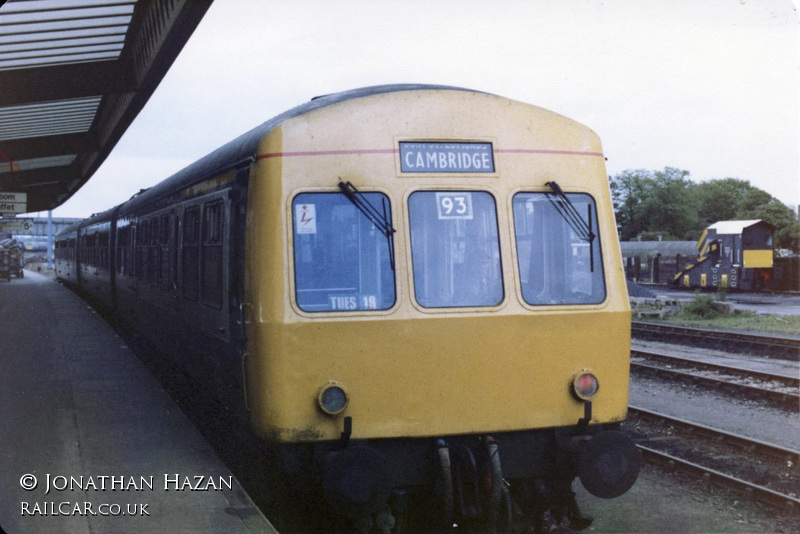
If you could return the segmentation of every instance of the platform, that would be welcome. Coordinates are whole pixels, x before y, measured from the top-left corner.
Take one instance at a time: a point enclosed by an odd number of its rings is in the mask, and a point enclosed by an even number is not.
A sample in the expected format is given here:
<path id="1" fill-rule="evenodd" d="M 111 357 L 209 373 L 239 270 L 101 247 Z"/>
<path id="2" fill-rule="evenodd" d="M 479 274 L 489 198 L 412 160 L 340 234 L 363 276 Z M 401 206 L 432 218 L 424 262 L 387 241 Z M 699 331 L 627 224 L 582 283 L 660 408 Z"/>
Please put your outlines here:
<path id="1" fill-rule="evenodd" d="M 164 533 L 219 534 L 276 532 L 273 527 L 184 414 L 110 326 L 70 290 L 41 275 L 25 271 L 26 278 L 0 282 L 0 525 L 7 534 L 86 533 Z"/>

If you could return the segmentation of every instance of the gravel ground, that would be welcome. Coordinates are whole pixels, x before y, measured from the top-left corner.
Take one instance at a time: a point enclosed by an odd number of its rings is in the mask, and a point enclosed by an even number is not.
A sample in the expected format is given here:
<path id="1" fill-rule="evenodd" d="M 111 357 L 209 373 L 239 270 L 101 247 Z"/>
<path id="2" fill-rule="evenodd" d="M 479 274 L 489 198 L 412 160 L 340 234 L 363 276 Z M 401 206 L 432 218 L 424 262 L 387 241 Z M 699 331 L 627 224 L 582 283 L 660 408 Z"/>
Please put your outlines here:
<path id="1" fill-rule="evenodd" d="M 771 533 L 792 534 L 797 533 L 800 526 L 800 519 L 784 517 L 757 504 L 744 501 L 740 498 L 723 490 L 709 490 L 702 488 L 699 482 L 678 474 L 669 474 L 645 465 L 633 489 L 617 499 L 603 500 L 591 496 L 576 482 L 576 492 L 583 511 L 595 517 L 593 524 L 583 532 L 603 534 L 625 534 L 629 533 L 646 534 L 763 534 Z"/>
<path id="2" fill-rule="evenodd" d="M 670 474 L 649 466 L 645 466 L 635 486 L 626 494 L 616 499 L 604 500 L 591 496 L 576 482 L 575 489 L 584 512 L 595 516 L 595 523 L 585 532 L 608 533 L 769 533 L 778 532 L 786 534 L 800 532 L 800 517 L 788 517 L 722 489 L 705 489 L 700 482 L 680 474 Z M 671 385 L 656 380 L 633 378 L 630 390 L 630 403 L 634 405 L 778 444 L 796 450 L 800 443 L 800 413 L 772 408 L 748 401 L 739 401 L 689 386 Z"/>
<path id="3" fill-rule="evenodd" d="M 634 377 L 630 388 L 630 404 L 657 411 L 723 430 L 740 434 L 786 447 L 795 450 L 800 450 L 800 411 L 790 411 L 773 408 L 762 403 L 746 400 L 738 400 L 726 395 L 720 396 L 711 391 L 682 385 L 669 385 L 657 380 Z"/>
<path id="4" fill-rule="evenodd" d="M 680 425 L 664 424 L 654 419 L 629 414 L 629 418 L 623 426 L 624 431 L 640 444 L 713 469 L 720 472 L 766 487 L 774 491 L 797 498 L 800 491 L 800 472 L 796 461 L 789 458 L 773 458 L 755 451 L 745 450 L 739 445 L 709 437 L 702 432 L 694 433 Z"/>

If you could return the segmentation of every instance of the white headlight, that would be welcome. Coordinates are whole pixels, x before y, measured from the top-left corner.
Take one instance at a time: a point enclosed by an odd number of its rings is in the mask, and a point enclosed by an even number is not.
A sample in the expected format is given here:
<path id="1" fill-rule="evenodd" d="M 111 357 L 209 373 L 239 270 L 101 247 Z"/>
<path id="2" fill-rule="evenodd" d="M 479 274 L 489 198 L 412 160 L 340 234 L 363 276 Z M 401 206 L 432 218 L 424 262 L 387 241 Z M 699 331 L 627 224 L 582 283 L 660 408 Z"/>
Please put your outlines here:
<path id="1" fill-rule="evenodd" d="M 347 393 L 343 385 L 335 381 L 331 381 L 321 388 L 317 399 L 320 409 L 327 414 L 332 415 L 337 415 L 344 411 L 349 401 Z"/>

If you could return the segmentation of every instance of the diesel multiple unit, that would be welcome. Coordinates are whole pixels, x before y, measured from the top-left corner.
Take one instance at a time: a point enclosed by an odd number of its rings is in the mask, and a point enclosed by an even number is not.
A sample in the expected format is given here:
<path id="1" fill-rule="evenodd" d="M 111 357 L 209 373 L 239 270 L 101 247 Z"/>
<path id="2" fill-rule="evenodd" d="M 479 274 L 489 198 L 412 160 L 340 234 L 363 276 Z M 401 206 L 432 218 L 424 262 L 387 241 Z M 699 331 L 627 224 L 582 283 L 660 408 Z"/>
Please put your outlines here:
<path id="1" fill-rule="evenodd" d="M 57 276 L 78 286 L 154 342 L 227 410 L 247 415 L 254 431 L 281 453 L 285 472 L 320 494 L 335 511 L 363 526 L 377 520 L 385 530 L 411 502 L 431 503 L 441 526 L 475 520 L 500 528 L 513 511 L 525 513 L 536 529 L 545 515 L 570 518 L 575 529 L 589 524 L 578 511 L 571 485 L 576 476 L 595 495 L 614 498 L 628 490 L 638 475 L 639 459 L 634 445 L 616 429 L 627 413 L 629 369 L 630 314 L 602 148 L 597 135 L 581 124 L 540 108 L 482 92 L 440 86 L 396 85 L 366 88 L 319 97 L 270 120 L 126 202 L 63 231 L 57 239 Z"/>

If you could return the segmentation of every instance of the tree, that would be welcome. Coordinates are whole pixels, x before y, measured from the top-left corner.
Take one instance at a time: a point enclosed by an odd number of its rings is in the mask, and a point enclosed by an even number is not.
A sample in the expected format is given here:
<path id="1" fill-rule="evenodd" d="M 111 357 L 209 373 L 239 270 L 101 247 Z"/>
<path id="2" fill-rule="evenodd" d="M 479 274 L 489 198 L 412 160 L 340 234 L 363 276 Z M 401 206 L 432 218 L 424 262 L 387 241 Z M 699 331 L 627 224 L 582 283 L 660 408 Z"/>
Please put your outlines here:
<path id="1" fill-rule="evenodd" d="M 699 203 L 691 193 L 692 182 L 688 179 L 689 171 L 668 167 L 661 171 L 649 171 L 645 170 L 625 171 L 609 179 L 621 240 L 632 240 L 647 232 L 660 235 L 665 239 L 685 239 L 697 225 L 697 215 Z"/>
<path id="2" fill-rule="evenodd" d="M 704 229 L 718 221 L 761 219 L 775 226 L 774 242 L 776 248 L 787 248 L 800 252 L 800 226 L 794 211 L 766 192 L 739 178 L 727 178 L 698 183 L 691 182 L 688 171 L 667 167 L 663 171 L 627 170 L 609 179 L 619 233 L 622 240 L 631 240 L 659 235 L 664 239 L 697 240 Z"/>
<path id="3" fill-rule="evenodd" d="M 736 218 L 741 220 L 760 219 L 771 224 L 775 227 L 774 240 L 775 247 L 790 249 L 796 252 L 800 251 L 800 224 L 798 224 L 797 217 L 793 210 L 764 191 L 755 188 L 745 196 L 737 206 Z"/>
<path id="4" fill-rule="evenodd" d="M 751 185 L 749 181 L 733 178 L 725 178 L 699 183 L 694 186 L 694 191 L 700 203 L 700 215 L 699 220 L 701 227 L 705 228 L 719 221 L 734 220 L 738 219 L 737 212 L 745 197 L 758 189 Z"/>
<path id="5" fill-rule="evenodd" d="M 646 182 L 649 178 L 651 172 L 644 170 L 626 170 L 610 179 L 610 189 L 615 212 L 618 231 L 622 240 L 632 240 L 647 228 L 637 216 L 636 207 L 645 196 Z"/>
<path id="6" fill-rule="evenodd" d="M 689 178 L 689 172 L 675 168 L 667 167 L 662 171 L 654 171 L 649 196 L 643 200 L 639 210 L 649 221 L 651 231 L 656 231 L 663 234 L 665 239 L 673 239 L 684 240 L 693 238 L 694 230 L 698 224 L 699 202 L 693 192 L 693 183 Z"/>

